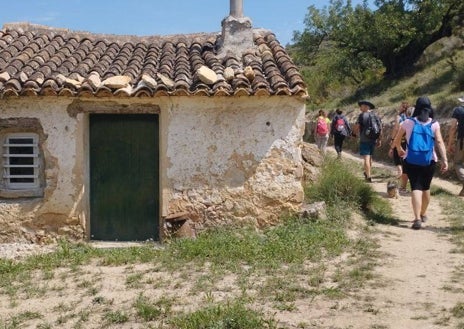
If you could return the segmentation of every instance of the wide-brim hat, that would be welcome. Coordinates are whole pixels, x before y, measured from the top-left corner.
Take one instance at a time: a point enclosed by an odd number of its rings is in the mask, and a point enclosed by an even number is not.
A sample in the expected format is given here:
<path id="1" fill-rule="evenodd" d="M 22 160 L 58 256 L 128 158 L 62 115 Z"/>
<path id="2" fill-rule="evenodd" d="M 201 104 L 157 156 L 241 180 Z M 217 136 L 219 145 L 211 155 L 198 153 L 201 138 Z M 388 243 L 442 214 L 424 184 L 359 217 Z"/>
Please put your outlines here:
<path id="1" fill-rule="evenodd" d="M 374 109 L 375 107 L 375 105 L 370 102 L 366 100 L 362 100 L 358 102 L 359 107 L 360 106 L 363 105 L 367 105 L 370 109 Z"/>
<path id="2" fill-rule="evenodd" d="M 464 96 L 460 97 L 458 99 L 459 102 L 464 103 Z"/>

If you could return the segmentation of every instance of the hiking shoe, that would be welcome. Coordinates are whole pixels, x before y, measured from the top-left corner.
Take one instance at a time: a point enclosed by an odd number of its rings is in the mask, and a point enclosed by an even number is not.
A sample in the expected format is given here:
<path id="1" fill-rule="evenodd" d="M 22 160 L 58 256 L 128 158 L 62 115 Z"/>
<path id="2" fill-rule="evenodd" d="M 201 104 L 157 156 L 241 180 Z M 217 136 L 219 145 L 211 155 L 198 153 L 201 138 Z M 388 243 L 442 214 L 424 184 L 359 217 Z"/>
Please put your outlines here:
<path id="1" fill-rule="evenodd" d="M 366 172 L 363 172 L 363 174 L 366 180 L 367 180 L 368 176 L 367 176 Z M 463 189 L 464 189 L 464 188 L 463 187 Z"/>
<path id="2" fill-rule="evenodd" d="M 369 177 L 366 176 L 365 180 L 370 183 L 372 183 L 372 179 L 373 178 Z"/>
<path id="3" fill-rule="evenodd" d="M 428 220 L 428 217 L 426 215 L 422 215 L 420 216 L 421 218 L 421 222 L 424 223 Z"/>
<path id="4" fill-rule="evenodd" d="M 410 192 L 406 189 L 408 188 L 404 188 L 400 187 L 399 190 L 399 194 L 404 195 L 408 195 L 409 193 Z"/>
<path id="5" fill-rule="evenodd" d="M 417 219 L 416 218 L 413 222 L 412 226 L 411 227 L 412 229 L 417 230 L 421 229 L 421 220 Z"/>

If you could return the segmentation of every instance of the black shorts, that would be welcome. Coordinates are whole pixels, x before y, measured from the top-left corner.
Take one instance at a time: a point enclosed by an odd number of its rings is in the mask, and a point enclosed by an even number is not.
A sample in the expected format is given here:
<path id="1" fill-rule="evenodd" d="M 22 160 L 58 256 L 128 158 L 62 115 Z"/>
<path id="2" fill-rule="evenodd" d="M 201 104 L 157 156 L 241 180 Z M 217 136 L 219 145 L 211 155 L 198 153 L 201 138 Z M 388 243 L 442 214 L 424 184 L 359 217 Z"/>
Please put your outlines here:
<path id="1" fill-rule="evenodd" d="M 408 176 L 409 182 L 410 182 L 411 190 L 416 190 L 425 191 L 430 189 L 431 182 L 434 175 L 436 166 L 436 162 L 433 160 L 429 166 L 422 166 L 410 164 L 405 161 L 403 165 L 405 172 Z"/>

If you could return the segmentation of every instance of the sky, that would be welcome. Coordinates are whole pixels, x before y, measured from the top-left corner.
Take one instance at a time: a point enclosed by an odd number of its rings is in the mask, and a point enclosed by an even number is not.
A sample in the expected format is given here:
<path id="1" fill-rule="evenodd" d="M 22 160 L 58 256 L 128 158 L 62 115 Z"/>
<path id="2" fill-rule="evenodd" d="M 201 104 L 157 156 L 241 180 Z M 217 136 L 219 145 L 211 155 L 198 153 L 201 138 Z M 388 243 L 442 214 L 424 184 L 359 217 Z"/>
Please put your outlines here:
<path id="1" fill-rule="evenodd" d="M 221 28 L 221 21 L 230 14 L 229 0 L 0 0 L 0 25 L 15 22 L 26 22 L 60 28 L 65 28 L 76 31 L 83 31 L 95 33 L 145 36 L 196 33 L 205 32 L 219 32 Z M 307 8 L 311 5 L 321 8 L 329 4 L 327 0 L 243 0 L 244 15 L 250 18 L 254 28 L 265 28 L 275 33 L 279 41 L 284 45 L 292 42 L 293 31 L 302 31 L 304 27 L 304 19 L 307 12 Z M 362 2 L 354 0 L 353 5 Z"/>

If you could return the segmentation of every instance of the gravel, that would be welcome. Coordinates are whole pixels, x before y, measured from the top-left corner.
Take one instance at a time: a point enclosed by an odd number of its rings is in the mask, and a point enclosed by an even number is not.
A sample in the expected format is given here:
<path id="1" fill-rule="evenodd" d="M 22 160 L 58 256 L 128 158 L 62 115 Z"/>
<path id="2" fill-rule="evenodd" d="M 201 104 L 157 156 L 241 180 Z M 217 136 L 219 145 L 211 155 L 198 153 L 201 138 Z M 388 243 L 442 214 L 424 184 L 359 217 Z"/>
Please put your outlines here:
<path id="1" fill-rule="evenodd" d="M 30 256 L 44 253 L 48 253 L 55 250 L 56 246 L 52 245 L 43 245 L 23 243 L 4 243 L 0 245 L 0 259 L 5 259 L 18 260 Z"/>
<path id="2" fill-rule="evenodd" d="M 19 260 L 25 258 L 29 256 L 52 252 L 57 249 L 57 244 L 48 244 L 42 245 L 38 244 L 15 242 L 17 243 L 0 243 L 0 259 L 4 259 Z M 131 247 L 138 246 L 142 246 L 146 243 L 136 242 L 93 242 L 89 245 L 94 248 L 110 249 Z M 158 243 L 151 242 L 155 249 L 164 249 L 164 246 Z"/>

